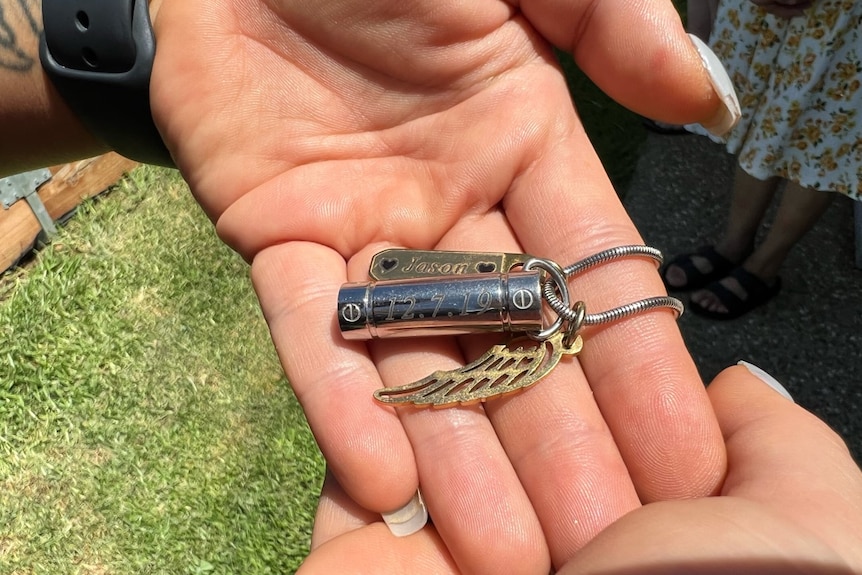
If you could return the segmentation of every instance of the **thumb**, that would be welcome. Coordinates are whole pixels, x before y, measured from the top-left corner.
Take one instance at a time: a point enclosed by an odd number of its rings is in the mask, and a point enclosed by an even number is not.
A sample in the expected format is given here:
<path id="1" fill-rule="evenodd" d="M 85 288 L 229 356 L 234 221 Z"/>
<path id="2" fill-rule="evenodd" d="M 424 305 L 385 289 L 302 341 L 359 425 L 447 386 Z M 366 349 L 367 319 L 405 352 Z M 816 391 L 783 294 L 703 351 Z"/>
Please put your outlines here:
<path id="1" fill-rule="evenodd" d="M 728 473 L 721 495 L 758 502 L 794 523 L 805 527 L 826 542 L 858 568 L 862 567 L 862 551 L 859 547 L 862 533 L 862 473 L 852 458 L 843 440 L 820 419 L 791 401 L 781 385 L 771 376 L 753 365 L 742 363 L 719 374 L 707 389 L 726 443 L 728 455 Z"/>
<path id="2" fill-rule="evenodd" d="M 560 573 L 633 575 L 702 574 L 731 573 L 741 575 L 792 573 L 843 575 L 862 572 L 860 520 L 862 516 L 862 475 L 839 437 L 820 420 L 791 401 L 785 390 L 770 375 L 747 363 L 725 370 L 716 377 L 707 390 L 727 445 L 728 473 L 720 496 L 681 501 L 665 501 L 648 504 L 626 515 L 592 540 Z"/>
<path id="3" fill-rule="evenodd" d="M 730 80 L 720 63 L 706 45 L 686 34 L 677 11 L 670 0 L 521 0 L 521 11 L 545 38 L 564 50 L 571 51 L 580 68 L 607 94 L 622 105 L 645 116 L 676 124 L 699 123 L 717 135 L 727 132 L 739 117 L 739 106 Z"/>

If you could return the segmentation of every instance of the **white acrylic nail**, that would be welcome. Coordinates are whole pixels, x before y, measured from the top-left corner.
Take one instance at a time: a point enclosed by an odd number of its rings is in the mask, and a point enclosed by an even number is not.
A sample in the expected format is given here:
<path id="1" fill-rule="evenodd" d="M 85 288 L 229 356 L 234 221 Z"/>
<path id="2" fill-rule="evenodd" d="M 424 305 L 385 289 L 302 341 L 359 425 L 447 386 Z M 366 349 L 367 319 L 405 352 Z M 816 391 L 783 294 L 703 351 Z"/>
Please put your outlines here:
<path id="1" fill-rule="evenodd" d="M 723 136 L 732 129 L 741 117 L 740 105 L 732 82 L 726 70 L 714 52 L 699 38 L 692 34 L 688 35 L 700 55 L 702 63 L 708 74 L 712 87 L 724 105 L 720 113 L 710 121 L 701 124 L 704 128 L 717 137 Z"/>
<path id="2" fill-rule="evenodd" d="M 785 387 L 778 382 L 774 377 L 762 369 L 752 364 L 745 361 L 739 361 L 738 365 L 745 367 L 750 373 L 772 388 L 784 397 L 792 402 L 794 401 L 792 397 Z"/>
<path id="3" fill-rule="evenodd" d="M 404 507 L 389 513 L 383 513 L 382 517 L 384 521 L 394 536 L 401 537 L 407 536 L 417 532 L 423 528 L 427 522 L 428 518 L 428 513 L 420 492 L 417 490 L 416 494 Z"/>

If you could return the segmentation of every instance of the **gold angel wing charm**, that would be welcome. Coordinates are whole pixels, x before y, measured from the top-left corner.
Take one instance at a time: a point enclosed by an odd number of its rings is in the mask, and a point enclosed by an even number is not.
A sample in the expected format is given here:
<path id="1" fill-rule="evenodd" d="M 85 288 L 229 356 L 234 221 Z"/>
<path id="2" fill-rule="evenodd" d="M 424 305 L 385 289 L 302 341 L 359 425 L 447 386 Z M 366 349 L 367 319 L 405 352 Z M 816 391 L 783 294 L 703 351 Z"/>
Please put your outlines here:
<path id="1" fill-rule="evenodd" d="M 374 394 L 376 400 L 387 405 L 427 407 L 446 407 L 460 404 L 465 405 L 484 401 L 516 392 L 532 385 L 547 375 L 559 362 L 563 355 L 576 354 L 582 350 L 582 340 L 579 335 L 570 346 L 563 345 L 564 334 L 560 332 L 544 341 L 526 347 L 520 346 L 513 350 L 506 344 L 496 345 L 478 359 L 459 369 L 448 371 L 438 371 L 419 381 L 402 386 L 378 389 Z"/>

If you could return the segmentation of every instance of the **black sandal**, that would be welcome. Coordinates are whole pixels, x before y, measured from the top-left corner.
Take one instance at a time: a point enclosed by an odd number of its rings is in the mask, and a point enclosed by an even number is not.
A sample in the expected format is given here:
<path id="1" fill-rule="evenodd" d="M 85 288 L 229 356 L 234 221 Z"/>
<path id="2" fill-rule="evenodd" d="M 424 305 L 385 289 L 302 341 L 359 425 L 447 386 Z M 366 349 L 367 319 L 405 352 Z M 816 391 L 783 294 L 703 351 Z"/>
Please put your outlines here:
<path id="1" fill-rule="evenodd" d="M 680 255 L 664 265 L 661 270 L 661 276 L 666 288 L 670 291 L 690 291 L 699 289 L 727 276 L 738 264 L 729 260 L 717 252 L 713 246 L 704 246 L 692 253 Z M 681 286 L 670 285 L 666 277 L 667 270 L 671 265 L 675 265 L 682 269 L 688 282 Z M 712 268 L 709 272 L 702 272 L 694 263 L 692 256 L 702 257 L 708 261 Z"/>
<path id="2" fill-rule="evenodd" d="M 716 296 L 728 311 L 726 312 L 712 311 L 692 301 L 689 305 L 689 309 L 696 314 L 713 319 L 722 320 L 728 320 L 735 319 L 768 302 L 780 292 L 781 286 L 781 281 L 779 277 L 770 285 L 763 280 L 740 266 L 735 269 L 727 276 L 735 279 L 746 292 L 746 298 L 742 298 L 718 281 L 714 282 L 705 288 Z"/>

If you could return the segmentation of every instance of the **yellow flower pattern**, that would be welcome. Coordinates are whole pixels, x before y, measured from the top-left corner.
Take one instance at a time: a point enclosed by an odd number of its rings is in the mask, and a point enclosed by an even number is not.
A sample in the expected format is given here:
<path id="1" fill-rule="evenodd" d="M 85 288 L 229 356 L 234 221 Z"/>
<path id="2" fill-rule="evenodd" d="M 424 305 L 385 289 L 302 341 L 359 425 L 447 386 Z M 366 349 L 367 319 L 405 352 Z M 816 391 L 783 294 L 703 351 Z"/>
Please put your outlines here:
<path id="1" fill-rule="evenodd" d="M 727 151 L 738 155 L 740 164 L 746 172 L 760 179 L 779 176 L 813 189 L 842 193 L 862 201 L 862 0 L 816 0 L 803 16 L 786 20 L 766 13 L 749 0 L 721 0 L 710 44 L 727 69 L 738 93 L 743 114 L 741 121 L 726 139 Z"/>

